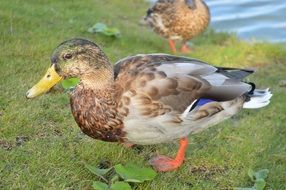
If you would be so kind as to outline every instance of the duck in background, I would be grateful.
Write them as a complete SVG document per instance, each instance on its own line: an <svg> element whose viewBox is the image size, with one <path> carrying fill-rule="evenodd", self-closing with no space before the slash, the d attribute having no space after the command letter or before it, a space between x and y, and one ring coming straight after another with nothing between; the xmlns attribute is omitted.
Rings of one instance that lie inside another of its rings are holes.
<svg viewBox="0 0 286 190"><path fill-rule="evenodd" d="M175 170L183 164L188 143L188 135L200 132L231 117L236 114L243 108L259 108L270 104L271 93L267 90L257 90L254 84L240 81L254 71L249 70L215 67L195 59L164 54L142 54L129 57L120 60L113 66L99 46L92 42L84 39L71 39L60 44L55 50L51 57L51 65L44 77L26 93L26 98L34 98L46 92L63 79L73 77L79 78L80 82L70 94L71 109L74 118L83 133L95 139L111 142L145 145L171 142L180 139L180 147L177 155L174 159L164 156L156 156L150 160L151 165L158 171L165 172Z"/></svg>
<svg viewBox="0 0 286 190"><path fill-rule="evenodd" d="M187 41L200 34L206 29L210 21L210 13L207 5L201 0L158 0L153 6L152 8L148 9L146 17L144 19L147 24L158 34L163 37L168 39L170 48L173 53L176 53L176 46L175 41L181 41L182 45L180 51L183 52L189 52L190 50L187 44Z"/></svg>

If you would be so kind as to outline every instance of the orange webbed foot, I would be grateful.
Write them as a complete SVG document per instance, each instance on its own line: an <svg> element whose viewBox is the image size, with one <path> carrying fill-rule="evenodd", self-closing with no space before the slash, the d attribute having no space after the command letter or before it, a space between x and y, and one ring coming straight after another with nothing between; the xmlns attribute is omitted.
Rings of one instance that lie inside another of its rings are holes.
<svg viewBox="0 0 286 190"><path fill-rule="evenodd" d="M183 44L180 50L181 53L188 53L192 52L192 50L187 44Z"/></svg>
<svg viewBox="0 0 286 190"><path fill-rule="evenodd" d="M156 171L162 172L166 172L175 170L181 166L183 162L182 161L178 161L174 159L168 157L166 156L160 155L151 159L149 162L153 167Z"/></svg>
<svg viewBox="0 0 286 190"><path fill-rule="evenodd" d="M187 138L184 138L180 139L180 146L179 150L175 159L169 158L170 157L160 155L153 158L148 162L153 166L153 168L156 170L160 172L166 172L175 170L181 166L182 165L185 158L185 152L187 148L188 144L188 142Z"/></svg>

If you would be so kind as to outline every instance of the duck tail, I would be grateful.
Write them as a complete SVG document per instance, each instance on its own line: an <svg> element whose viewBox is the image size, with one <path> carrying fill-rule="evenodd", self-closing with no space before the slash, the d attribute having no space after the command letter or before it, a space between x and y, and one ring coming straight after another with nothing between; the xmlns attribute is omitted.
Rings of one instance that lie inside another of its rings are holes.
<svg viewBox="0 0 286 190"><path fill-rule="evenodd" d="M243 108L250 109L254 109L261 108L267 106L270 102L271 96L272 98L272 94L269 90L269 88L263 90L261 89L257 89L253 90L249 93L247 95L248 98L247 99L243 105Z"/></svg>

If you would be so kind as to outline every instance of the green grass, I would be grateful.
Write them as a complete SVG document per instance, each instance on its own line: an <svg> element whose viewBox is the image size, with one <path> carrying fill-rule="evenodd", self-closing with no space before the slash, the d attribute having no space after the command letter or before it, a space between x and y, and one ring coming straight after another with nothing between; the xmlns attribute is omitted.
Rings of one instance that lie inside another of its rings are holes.
<svg viewBox="0 0 286 190"><path fill-rule="evenodd" d="M170 53L166 42L151 31L137 24L149 5L142 0L124 1L120 0L104 1L100 0L68 1L45 0L41 1L35 0L15 1L0 0L0 78L0 189L90 189L93 180L99 180L84 167L84 162L95 166L107 160L111 165L131 163L141 165L147 165L147 159L157 152L175 156L177 144L150 146L146 146L140 154L134 150L124 148L120 145L107 143L91 139L82 134L73 119L70 110L67 94L51 93L31 101L25 99L25 93L45 72L49 64L49 57L54 48L62 41L74 37L85 37L97 42L104 50L113 62L131 54L161 52ZM203 35L193 41L195 45L194 52L189 55L209 62L216 65L254 68L258 70L250 79L256 82L260 87L270 87L274 94L271 105L259 110L245 110L232 119L196 135L192 135L187 159L183 167L174 172L158 174L154 181L136 185L135 189L232 189L236 187L253 186L246 173L250 167L255 170L266 168L270 171L267 181L267 189L286 189L286 101L286 89L278 85L279 81L285 79L286 73L286 52L283 46L265 43L248 43L238 40L235 35L214 32L210 30ZM122 36L119 40L87 33L87 29L98 22L102 22L120 29Z"/></svg>

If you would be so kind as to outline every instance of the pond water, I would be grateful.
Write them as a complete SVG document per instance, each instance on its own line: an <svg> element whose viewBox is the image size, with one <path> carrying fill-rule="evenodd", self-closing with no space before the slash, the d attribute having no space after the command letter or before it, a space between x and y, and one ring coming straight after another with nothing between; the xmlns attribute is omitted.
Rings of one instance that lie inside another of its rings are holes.
<svg viewBox="0 0 286 190"><path fill-rule="evenodd" d="M205 0L209 7L212 15L211 20L211 26L218 31L224 31L233 32L237 34L240 38L248 40L265 41L284 43L286 43L286 0L221 0ZM150 0L154 2L156 0Z"/></svg>

